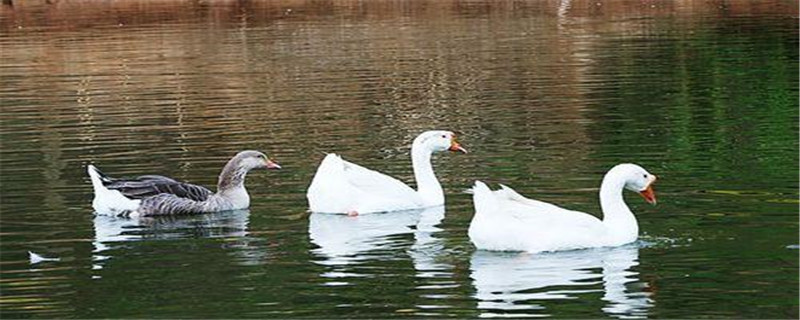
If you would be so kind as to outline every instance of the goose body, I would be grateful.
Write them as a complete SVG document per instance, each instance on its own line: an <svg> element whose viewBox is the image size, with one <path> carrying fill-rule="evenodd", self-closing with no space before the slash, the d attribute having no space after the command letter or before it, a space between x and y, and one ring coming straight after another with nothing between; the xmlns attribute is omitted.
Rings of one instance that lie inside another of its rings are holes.
<svg viewBox="0 0 800 320"><path fill-rule="evenodd" d="M587 213L565 209L549 203L526 198L507 186L493 191L483 182L477 181L472 189L475 213L468 232L470 239L478 249L492 250L540 252L623 245L635 241L638 237L638 224L635 217L622 199L622 189L629 189L641 193L648 202L655 203L652 184L657 178L636 164L622 164L614 167L604 177L600 191L600 201L604 216L602 220Z"/></svg>
<svg viewBox="0 0 800 320"><path fill-rule="evenodd" d="M223 169L218 180L217 193L198 185L178 181L168 177L156 175L145 175L130 179L111 178L92 165L87 166L87 171L93 186L95 196L93 202L93 207L96 213L103 215L128 216L148 216L205 213L249 208L250 198L244 186L245 175L252 169L261 168L277 169L281 167L268 159L263 153L256 151L242 151L232 158Z"/></svg>
<svg viewBox="0 0 800 320"><path fill-rule="evenodd" d="M335 154L326 155L319 167L307 191L307 197L311 212L360 214L365 213L420 209L444 204L444 196L442 188L433 172L430 160L433 153L447 150L466 152L455 140L455 135L448 131L428 131L421 134L414 140L411 150L413 167L418 189L415 190L399 180L384 174L347 161Z"/></svg>

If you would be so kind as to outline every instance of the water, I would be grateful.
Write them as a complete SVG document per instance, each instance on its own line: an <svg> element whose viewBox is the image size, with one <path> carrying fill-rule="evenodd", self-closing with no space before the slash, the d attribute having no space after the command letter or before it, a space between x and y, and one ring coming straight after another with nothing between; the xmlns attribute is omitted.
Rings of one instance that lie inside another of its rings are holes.
<svg viewBox="0 0 800 320"><path fill-rule="evenodd" d="M288 1L282 2L126 1L97 3L81 1L13 1L0 7L0 212L0 307L7 318L98 318L121 317L284 318L291 317L410 318L437 317L686 318L691 317L798 318L798 11L794 1L724 2L590 1ZM656 207L631 194L626 198L640 221L641 241L627 246L534 255L475 251L465 234L473 213L470 195L460 193L476 179L510 185L524 195L599 215L597 192L603 172L619 162L637 162L659 176ZM410 182L413 178L408 156L410 142L419 132L434 128L455 130L470 154L437 154L433 163L447 195L446 208L349 218L306 214L305 191L323 152L336 152L353 161ZM114 177L156 173L212 187L223 162L243 148L264 150L285 169L251 173L246 184L254 202L249 210L199 216L133 220L94 216L85 165L93 163ZM29 263L28 251L61 260Z"/></svg>

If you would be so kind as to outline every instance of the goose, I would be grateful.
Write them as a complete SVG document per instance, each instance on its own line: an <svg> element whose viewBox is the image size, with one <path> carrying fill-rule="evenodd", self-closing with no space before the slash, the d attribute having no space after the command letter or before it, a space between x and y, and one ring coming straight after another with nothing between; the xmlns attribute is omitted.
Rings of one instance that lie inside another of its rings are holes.
<svg viewBox="0 0 800 320"><path fill-rule="evenodd" d="M638 236L638 226L636 218L623 200L622 190L626 189L640 193L648 203L655 204L656 199L652 186L657 177L636 164L619 164L609 170L603 178L599 194L603 217L602 221L591 214L565 209L549 203L526 198L507 186L501 185L501 189L493 191L483 182L477 180L474 186L469 192L473 194L475 213L468 229L468 234L471 241L478 249L505 251L520 251L535 252L567 250L596 247L618 246L635 241Z"/></svg>
<svg viewBox="0 0 800 320"><path fill-rule="evenodd" d="M280 165L270 160L264 153L249 150L240 152L227 162L219 176L216 194L205 187L178 181L161 175L145 175L132 179L110 178L93 165L88 165L87 169L94 191L93 208L97 214L129 217L134 216L148 216L205 213L249 208L250 198L244 186L245 176L250 170L258 168L281 169Z"/></svg>
<svg viewBox="0 0 800 320"><path fill-rule="evenodd" d="M364 213L369 213L419 209L444 205L444 194L442 188L433 171L430 158L434 152L449 151L467 152L456 140L455 133L448 131L435 130L424 132L414 139L411 149L412 166L417 184L417 191L397 179L344 160L335 153L327 154L319 166L307 192L307 197L311 212L330 213L345 213L352 216Z"/></svg>

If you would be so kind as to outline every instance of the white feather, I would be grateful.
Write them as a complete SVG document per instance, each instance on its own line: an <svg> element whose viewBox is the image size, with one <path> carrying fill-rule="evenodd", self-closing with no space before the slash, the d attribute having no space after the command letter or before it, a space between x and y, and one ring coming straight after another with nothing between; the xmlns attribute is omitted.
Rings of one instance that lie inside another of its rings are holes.
<svg viewBox="0 0 800 320"><path fill-rule="evenodd" d="M329 154L324 158L317 171L307 192L310 210L314 212L337 213L349 213L354 211L360 214L365 213L420 209L444 205L444 192L433 170L431 160L433 153L451 150L466 152L455 140L455 136L451 131L431 130L422 133L415 138L411 147L411 160L417 187L417 191L396 179L382 173L368 169L347 161L334 154Z"/></svg>
<svg viewBox="0 0 800 320"><path fill-rule="evenodd" d="M311 212L344 213L351 211L362 213L392 211L414 209L422 207L422 201L417 192L402 182L387 175L363 167L344 160L336 154L328 154L323 160L318 169L307 192Z"/></svg>
<svg viewBox="0 0 800 320"><path fill-rule="evenodd" d="M115 215L126 212L134 213L139 207L141 200L127 198L120 192L115 190L111 190L104 187L99 173L96 167L92 165L87 165L87 171L91 180L94 191L93 207L96 213L102 215Z"/></svg>
<svg viewBox="0 0 800 320"><path fill-rule="evenodd" d="M28 251L30 264L35 264L40 262L49 261L60 261L60 258L48 258L38 254L31 251Z"/></svg>
<svg viewBox="0 0 800 320"><path fill-rule="evenodd" d="M523 197L512 189L504 186L500 190L492 191L483 183L476 181L473 198L476 213L469 227L469 238L480 249L510 251L525 251L534 252L573 249L587 246L599 239L603 239L605 228L600 220L588 214L564 209L548 203Z"/></svg>
<svg viewBox="0 0 800 320"><path fill-rule="evenodd" d="M635 217L622 199L622 189L645 190L656 178L640 167L632 164L622 164L614 167L604 177L600 191L600 200L603 211L603 220L586 213L565 209L546 202L526 198L507 186L502 185L500 190L492 191L483 183L477 180L472 190L475 213L468 232L470 239L477 248L490 250L541 252L621 245L635 241L638 236L638 225Z"/></svg>

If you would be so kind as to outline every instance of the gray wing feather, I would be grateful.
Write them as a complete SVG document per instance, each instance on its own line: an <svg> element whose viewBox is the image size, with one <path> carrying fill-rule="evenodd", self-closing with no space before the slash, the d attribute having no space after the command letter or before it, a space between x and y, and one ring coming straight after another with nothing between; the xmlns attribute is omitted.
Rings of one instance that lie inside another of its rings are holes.
<svg viewBox="0 0 800 320"><path fill-rule="evenodd" d="M115 179L106 177L102 181L106 188L119 191L125 196L131 199L143 199L163 194L168 194L179 198L183 198L195 201L204 201L214 193L212 191L204 187L188 183L180 182L167 177L156 175L145 175L132 179Z"/></svg>
<svg viewBox="0 0 800 320"><path fill-rule="evenodd" d="M147 216L171 215L192 214L203 213L207 211L204 203L195 201L184 197L180 197L173 194L161 193L161 194L143 199L138 210L142 215Z"/></svg>

